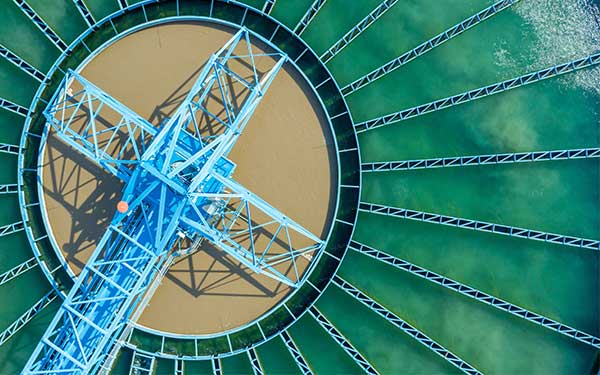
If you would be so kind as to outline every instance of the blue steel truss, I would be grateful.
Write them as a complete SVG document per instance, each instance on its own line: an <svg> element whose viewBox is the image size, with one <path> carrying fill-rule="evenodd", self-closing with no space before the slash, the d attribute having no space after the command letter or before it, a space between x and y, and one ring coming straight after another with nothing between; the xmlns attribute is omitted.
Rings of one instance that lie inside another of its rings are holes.
<svg viewBox="0 0 600 375"><path fill-rule="evenodd" d="M258 357L255 348L251 348L247 350L247 352L248 358L250 362L252 370L254 375L263 375L264 371Z"/></svg>
<svg viewBox="0 0 600 375"><path fill-rule="evenodd" d="M19 146L10 144L0 143L0 152L9 154L18 155L19 153Z"/></svg>
<svg viewBox="0 0 600 375"><path fill-rule="evenodd" d="M573 72L600 64L600 52L589 55L589 56L527 74L514 78L469 91L449 97L393 113L355 124L356 132L362 132L429 113L486 97L547 79Z"/></svg>
<svg viewBox="0 0 600 375"><path fill-rule="evenodd" d="M419 45L413 49L390 61L382 66L359 78L346 86L342 88L342 93L347 96L365 86L395 70L449 40L459 35L465 31L475 26L505 9L520 1L521 0L500 0L489 7L470 17Z"/></svg>
<svg viewBox="0 0 600 375"><path fill-rule="evenodd" d="M184 361L180 359L176 359L174 365L174 375L184 375L185 371Z"/></svg>
<svg viewBox="0 0 600 375"><path fill-rule="evenodd" d="M298 367L302 375L311 375L313 374L307 362L295 343L287 331L281 331L280 335L286 347L290 353Z"/></svg>
<svg viewBox="0 0 600 375"><path fill-rule="evenodd" d="M335 327L315 306L311 306L308 311L319 324L340 346L355 362L359 366L364 370L366 374L374 375L378 375L379 373L362 355Z"/></svg>
<svg viewBox="0 0 600 375"><path fill-rule="evenodd" d="M29 111L27 108L15 103L10 101L6 99L0 98L0 108L5 109L25 117L28 113Z"/></svg>
<svg viewBox="0 0 600 375"><path fill-rule="evenodd" d="M310 23L314 18L322 7L325 4L326 0L315 0L296 26L293 31L295 34L300 35L303 33Z"/></svg>
<svg viewBox="0 0 600 375"><path fill-rule="evenodd" d="M53 289L39 300L30 308L26 311L16 320L8 327L4 331L0 333L0 346L10 339L11 337L28 323L41 311L55 300L57 296L56 292Z"/></svg>
<svg viewBox="0 0 600 375"><path fill-rule="evenodd" d="M281 53L256 54L252 50L249 32L244 27L210 58L185 98L173 114L157 128L75 72L69 70L44 113L49 126L61 140L124 182L123 199L129 206L127 213L117 213L25 367L23 374L97 373L113 360L115 349L122 345L122 336L147 303L146 299L179 247L180 242L189 240L195 244L208 241L253 271L295 288L303 282L310 272L299 272L298 262L307 263L305 257L318 256L323 246L323 241L231 178L236 165L226 158L277 73L288 59ZM257 65L258 60L266 61L270 69Z"/></svg>
<svg viewBox="0 0 600 375"><path fill-rule="evenodd" d="M596 348L600 348L600 338L591 335L556 321L500 299L482 291L443 276L419 266L393 256L355 241L351 241L349 248L383 262L444 287L468 297L484 303L503 311L524 319L571 338L592 346Z"/></svg>
<svg viewBox="0 0 600 375"><path fill-rule="evenodd" d="M455 227L503 235L511 237L515 237L551 243L555 244L600 251L600 241L570 236L561 235L516 227L473 220L425 212L362 202L359 204L359 210L370 213L406 219Z"/></svg>
<svg viewBox="0 0 600 375"><path fill-rule="evenodd" d="M96 21L83 0L73 0L73 1L77 8L80 13L88 25L90 27L96 24Z"/></svg>
<svg viewBox="0 0 600 375"><path fill-rule="evenodd" d="M20 222L17 222L2 226L0 226L0 237L9 235L20 231L24 229L24 225L23 221L18 221Z"/></svg>
<svg viewBox="0 0 600 375"><path fill-rule="evenodd" d="M408 335L415 339L420 343L430 349L466 374L475 375L481 375L482 373L450 351L409 324L383 306L378 303L339 276L335 275L333 279L334 284L376 313L401 330Z"/></svg>
<svg viewBox="0 0 600 375"><path fill-rule="evenodd" d="M155 365L155 356L150 356L140 353L136 351L133 354L131 363L130 368L129 375L152 375Z"/></svg>
<svg viewBox="0 0 600 375"><path fill-rule="evenodd" d="M440 158L422 159L398 161L361 163L361 172L376 172L421 169L455 167L485 165L534 162L543 161L595 158L600 158L600 148L585 148L577 149L526 152L495 154L464 156Z"/></svg>
<svg viewBox="0 0 600 375"><path fill-rule="evenodd" d="M349 44L365 30L388 11L399 0L384 0L362 20L352 28L340 39L324 53L319 57L323 63L327 63Z"/></svg>
<svg viewBox="0 0 600 375"><path fill-rule="evenodd" d="M17 193L18 191L18 184L0 184L0 194L6 194Z"/></svg>
<svg viewBox="0 0 600 375"><path fill-rule="evenodd" d="M25 14L42 32L61 52L66 50L68 47L67 45L52 29L29 5L25 0L13 0L14 2Z"/></svg>
<svg viewBox="0 0 600 375"><path fill-rule="evenodd" d="M276 0L266 0L263 6L262 11L265 14L269 15L272 11L276 3Z"/></svg>
<svg viewBox="0 0 600 375"><path fill-rule="evenodd" d="M41 82L45 79L45 75L25 61L14 53L2 45L0 45L0 56L4 57L10 62L18 67L23 71L31 76Z"/></svg>
<svg viewBox="0 0 600 375"><path fill-rule="evenodd" d="M0 275L0 286L5 284L19 276L24 273L30 270L39 264L34 256L26 261L14 267Z"/></svg>
<svg viewBox="0 0 600 375"><path fill-rule="evenodd" d="M221 367L221 363L219 358L213 358L211 362L212 362L212 366L213 372L214 375L223 375L223 372Z"/></svg>

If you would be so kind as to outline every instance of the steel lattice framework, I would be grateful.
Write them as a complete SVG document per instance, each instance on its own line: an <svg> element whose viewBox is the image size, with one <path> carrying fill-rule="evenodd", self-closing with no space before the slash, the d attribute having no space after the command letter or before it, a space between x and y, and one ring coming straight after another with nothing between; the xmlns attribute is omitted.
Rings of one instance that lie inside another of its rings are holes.
<svg viewBox="0 0 600 375"><path fill-rule="evenodd" d="M305 280L315 262L308 263L323 250L324 241L230 178L236 166L227 157L277 73L288 59L283 53L254 53L249 32L243 27L217 52L210 58L180 106L157 128L74 71L69 70L45 112L48 124L61 140L124 182L123 200L129 204L126 212L116 214L87 264L26 365L23 374L85 374L106 371L123 334L145 306L146 296L183 241L195 248L203 241L208 241L249 269L295 288ZM304 272L299 267L300 261L304 266Z"/></svg>

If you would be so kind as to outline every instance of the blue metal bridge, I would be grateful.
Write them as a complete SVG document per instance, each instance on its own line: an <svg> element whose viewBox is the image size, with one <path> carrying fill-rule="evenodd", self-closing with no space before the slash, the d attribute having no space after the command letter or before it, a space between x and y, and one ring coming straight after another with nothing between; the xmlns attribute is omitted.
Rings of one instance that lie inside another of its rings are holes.
<svg viewBox="0 0 600 375"><path fill-rule="evenodd" d="M231 178L236 165L227 158L268 88L288 58L282 53L254 53L248 30L242 28L208 61L179 107L157 128L74 71L68 71L44 114L55 135L74 149L122 180L124 184L122 199L128 208L116 214L85 267L27 363L22 374L94 374L108 371L124 332L144 307L152 285L162 275L161 271L186 243L196 246L206 240L251 270L296 289L307 277L311 257L318 256L324 244L322 240Z"/></svg>

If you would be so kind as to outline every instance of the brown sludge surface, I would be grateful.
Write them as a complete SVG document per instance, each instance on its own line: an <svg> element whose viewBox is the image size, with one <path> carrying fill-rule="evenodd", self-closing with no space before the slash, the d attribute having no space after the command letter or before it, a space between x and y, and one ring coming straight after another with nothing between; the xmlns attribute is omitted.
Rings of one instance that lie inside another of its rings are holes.
<svg viewBox="0 0 600 375"><path fill-rule="evenodd" d="M328 232L335 203L336 166L331 136L316 98L290 65L281 70L229 156L237 165L233 178L315 234L324 238ZM218 26L199 23L174 23L149 28L130 35L105 50L83 69L83 76L156 125L175 108L212 52L217 50L232 36L232 31ZM260 316L288 294L288 288L266 277L254 275L239 267L238 263L218 250L206 247L193 255L179 260L169 271L139 320L145 326L174 333L207 334L235 328ZM53 233L69 264L76 273L80 272L113 215L120 197L121 183L50 135L46 149L43 175L48 216Z"/></svg>

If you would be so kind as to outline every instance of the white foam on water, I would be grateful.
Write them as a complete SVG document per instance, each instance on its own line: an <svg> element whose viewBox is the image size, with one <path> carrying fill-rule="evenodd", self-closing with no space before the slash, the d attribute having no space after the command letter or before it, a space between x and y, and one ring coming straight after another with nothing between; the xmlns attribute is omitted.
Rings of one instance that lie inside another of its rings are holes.
<svg viewBox="0 0 600 375"><path fill-rule="evenodd" d="M516 13L522 17L526 26L531 27L537 39L531 52L529 72L587 56L600 50L600 10L588 0L526 0L520 2L515 8ZM569 74L560 78L560 82L569 87L577 87L585 89L600 95L600 68L587 68L575 74ZM497 64L502 65L513 65L511 57L500 51L497 55Z"/></svg>

